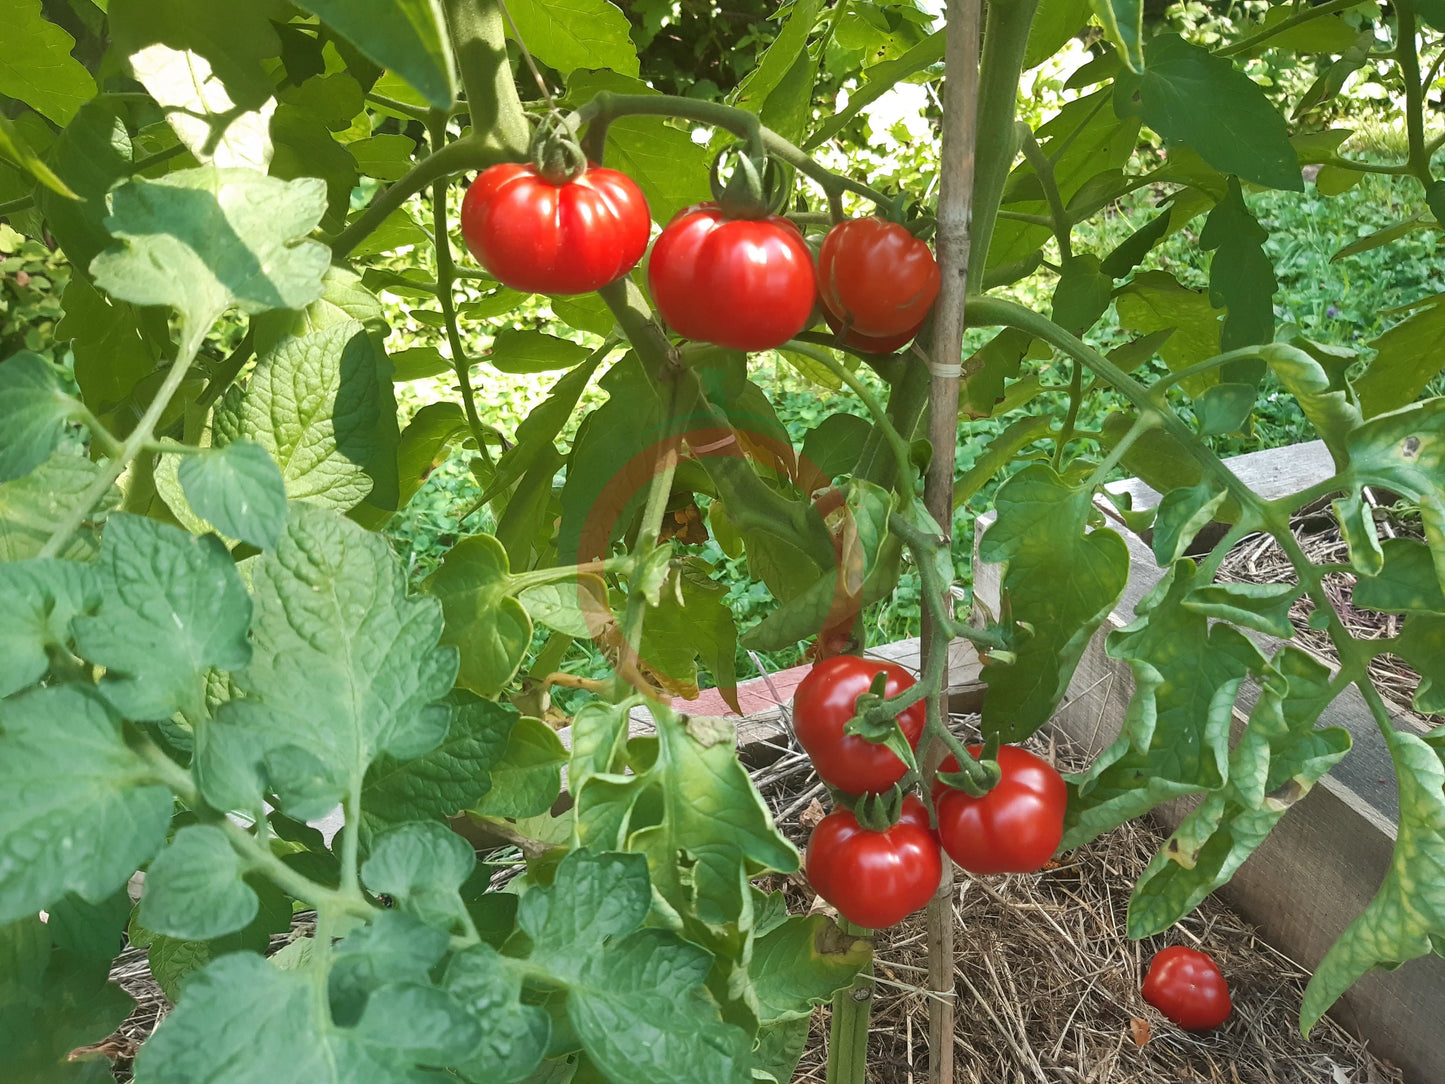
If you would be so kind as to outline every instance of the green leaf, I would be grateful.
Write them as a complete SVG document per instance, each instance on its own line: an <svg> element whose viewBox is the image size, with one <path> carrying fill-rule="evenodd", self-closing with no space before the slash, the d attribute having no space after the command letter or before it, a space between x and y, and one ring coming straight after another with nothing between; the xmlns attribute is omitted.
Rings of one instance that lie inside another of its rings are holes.
<svg viewBox="0 0 1445 1084"><path fill-rule="evenodd" d="M1209 796L1182 822L1140 878L1128 906L1128 933L1135 938L1161 933L1200 903L1209 893L1227 882L1278 822L1350 750L1350 733L1338 727L1316 728L1316 720L1332 698L1329 669L1297 648L1286 647L1277 654L1263 673L1263 690L1243 735L1230 757L1229 785Z"/></svg>
<svg viewBox="0 0 1445 1084"><path fill-rule="evenodd" d="M484 1024L485 1037L482 1048L471 1060L457 1067L464 1079L484 1084L509 1084L530 1079L547 1051L552 1029L551 1019L546 1010L537 1006L521 1004L522 978L490 945L481 942L456 955L448 964L444 980L446 990Z"/></svg>
<svg viewBox="0 0 1445 1084"><path fill-rule="evenodd" d="M1155 517L1155 537L1153 541L1153 550L1160 568L1167 568L1184 555L1196 535L1210 523L1228 494L1210 477L1197 485L1168 491L1159 501L1159 512Z"/></svg>
<svg viewBox="0 0 1445 1084"><path fill-rule="evenodd" d="M65 184L33 149L22 132L9 117L0 117L0 158L9 162L35 179L59 196L74 200L81 198Z"/></svg>
<svg viewBox="0 0 1445 1084"><path fill-rule="evenodd" d="M392 70L418 91L430 106L445 109L457 98L446 19L441 0L301 0L298 6L313 13L366 56L381 66Z"/></svg>
<svg viewBox="0 0 1445 1084"><path fill-rule="evenodd" d="M49 668L49 646L65 647L70 641L70 623L75 616L92 612L99 604L99 589L91 566L65 561L35 559L0 564L0 611L6 618L0 625L0 697L9 695L41 679Z"/></svg>
<svg viewBox="0 0 1445 1084"><path fill-rule="evenodd" d="M317 1084L418 1084L435 1078L433 1073L417 1068L412 1053L368 1041L354 1029L338 1027L326 1016L326 999L317 997L316 977L308 971L282 970L255 953L241 952L219 957L190 979L181 1002L143 1046L136 1065L138 1075L157 1084L194 1084L198 1081L224 1079L235 1084L265 1084L278 1080L303 1080Z"/></svg>
<svg viewBox="0 0 1445 1084"><path fill-rule="evenodd" d="M962 391L964 395L960 405L960 417L976 418L990 417L999 410L1000 400L1005 396L1005 381L1019 377L1020 366L1034 339L1025 332L1012 328L1001 330L964 362L965 369L970 375Z"/></svg>
<svg viewBox="0 0 1445 1084"><path fill-rule="evenodd" d="M938 30L900 56L864 68L865 83L850 95L847 106L819 124L802 148L811 151L827 142L850 123L866 107L880 98L899 83L942 61L945 43L945 32Z"/></svg>
<svg viewBox="0 0 1445 1084"><path fill-rule="evenodd" d="M1382 542L1383 566L1376 575L1358 577L1352 595L1353 604L1363 609L1399 614L1420 613L1445 616L1445 592L1437 576L1429 548L1421 542L1406 538L1394 538Z"/></svg>
<svg viewBox="0 0 1445 1084"><path fill-rule="evenodd" d="M1361 423L1361 412L1343 375L1348 359L1334 359L1329 373L1318 359L1327 357L1320 346L1298 338L1295 350L1277 344L1262 348L1261 354L1286 390L1295 396L1307 418L1329 448L1337 467L1343 467L1347 461L1345 447L1347 434Z"/></svg>
<svg viewBox="0 0 1445 1084"><path fill-rule="evenodd" d="M0 365L0 484L24 476L49 458L59 446L76 406L73 400L61 390L58 380L46 359L29 351L21 351L5 359Z"/></svg>
<svg viewBox="0 0 1445 1084"><path fill-rule="evenodd" d="M254 653L249 665L231 675L242 698L228 701L202 732L197 751L197 776L202 792L220 808L254 809L260 797L259 765L268 761L273 776L306 769L320 791L348 792L361 786L369 764L382 752L403 759L428 753L446 737L450 712L439 701L452 686L456 670L456 653L438 645L442 629L441 609L433 599L407 597L403 570L387 542L334 513L294 504L280 543L251 567L256 614L252 629Z"/></svg>
<svg viewBox="0 0 1445 1084"><path fill-rule="evenodd" d="M689 133L671 125L662 117L630 116L619 118L607 128L606 160L610 166L623 172L636 181L645 195L651 214L658 222L666 223L682 208L709 198L710 152L692 141ZM656 93L643 82L603 71L593 72L577 70L568 78L568 97L580 105L601 90L645 94Z"/></svg>
<svg viewBox="0 0 1445 1084"><path fill-rule="evenodd" d="M391 896L396 906L427 924L446 929L462 919L466 912L458 891L475 868L476 856L470 844L445 826L434 822L411 822L391 829L377 836L367 859L360 868L363 882L372 893Z"/></svg>
<svg viewBox="0 0 1445 1084"><path fill-rule="evenodd" d="M768 868L787 873L799 868L798 851L776 831L766 807L736 755L734 726L724 720L676 716L668 710L657 712L658 750L653 764L628 776L595 775L575 792L578 843L613 849L621 844L647 855L654 885L673 907L714 926L737 921L749 903L746 877ZM661 809L652 813L658 822L648 825L632 824L623 841L613 836L647 792L659 794ZM690 858L686 872L678 864L682 854Z"/></svg>
<svg viewBox="0 0 1445 1084"><path fill-rule="evenodd" d="M1289 618L1290 607L1304 589L1293 584L1216 583L1194 589L1181 603L1184 609L1283 639L1291 637L1295 632Z"/></svg>
<svg viewBox="0 0 1445 1084"><path fill-rule="evenodd" d="M73 622L77 652L86 660L108 668L101 690L123 715L132 720L164 720L179 710L193 721L204 715L204 678L210 667L235 671L252 658L247 636L252 614L251 601L225 545L212 535L200 538L155 520L127 514L114 514L107 522L98 563L99 608L93 616L80 616Z"/></svg>
<svg viewBox="0 0 1445 1084"><path fill-rule="evenodd" d="M711 954L663 929L639 929L652 906L647 867L641 856L622 854L595 855L583 849L568 855L559 865L552 886L531 888L520 900L517 922L535 946L526 963L566 988L566 1010L588 1056L609 1079L649 1084L672 1084L681 1078L700 1084L748 1084L751 1040L745 1031L723 1022L714 1001L701 991L713 962ZM468 949L459 959L480 950Z"/></svg>
<svg viewBox="0 0 1445 1084"><path fill-rule="evenodd" d="M1006 637L1007 659L991 657L984 663L983 680L988 684L982 723L985 733L1011 743L1031 734L1046 722L1063 696L1086 644L1117 603L1128 578L1129 556L1124 540L1110 529L1086 530L1092 505L1090 489L1071 487L1047 466L1034 463L1011 477L999 488L994 501L999 517L978 542L981 561L1006 564L1001 580L1001 600L1008 623Z"/></svg>
<svg viewBox="0 0 1445 1084"><path fill-rule="evenodd" d="M244 438L225 446L200 453L183 456L178 468L179 481L193 510L214 525L223 535L248 542L261 549L273 548L280 536L287 514L287 497L284 480L278 467L265 448L252 440Z"/></svg>
<svg viewBox="0 0 1445 1084"><path fill-rule="evenodd" d="M971 499L1001 470L1013 461L1021 449L1049 435L1052 429L1052 420L1046 415L1030 415L1015 421L992 438L984 449L976 454L973 464L959 476L955 484L953 501L955 509L961 507Z"/></svg>
<svg viewBox="0 0 1445 1084"><path fill-rule="evenodd" d="M128 401L138 392L140 383L154 374L160 344L153 344L142 329L143 314L127 303L113 301L97 291L84 275L73 275L62 296L64 315L56 330L56 338L69 340L74 359L74 374L84 404L117 435L122 435L136 418Z"/></svg>
<svg viewBox="0 0 1445 1084"><path fill-rule="evenodd" d="M1226 308L1227 312L1221 328L1219 350L1223 352L1272 341L1274 330L1273 297L1279 287L1265 245L1269 236L1247 208L1238 177L1229 177L1227 195L1209 214L1199 240L1200 248L1215 253L1210 265L1210 301L1213 306ZM1241 364L1236 362L1224 368L1221 380L1232 381L1231 367Z"/></svg>
<svg viewBox="0 0 1445 1084"><path fill-rule="evenodd" d="M1104 29L1106 37L1114 44L1128 69L1133 72L1142 74L1146 71L1145 60L1144 0L1089 0Z"/></svg>
<svg viewBox="0 0 1445 1084"><path fill-rule="evenodd" d="M101 901L122 885L163 844L173 805L170 790L153 784L151 769L122 740L120 721L99 697L76 684L35 689L0 702L0 923L30 916L73 891L89 901Z"/></svg>
<svg viewBox="0 0 1445 1084"><path fill-rule="evenodd" d="M1386 726L1383 731L1395 767L1400 795L1398 833L1387 876L1370 905L1350 925L1317 966L1305 993L1301 1011L1301 1028L1306 1034L1342 993L1367 972L1378 967L1392 968L1429 953L1445 934L1445 767L1441 760L1441 740L1438 734L1424 738Z"/></svg>
<svg viewBox="0 0 1445 1084"><path fill-rule="evenodd" d="M1111 277L1102 273L1099 258L1091 254L1082 254L1073 257L1063 268L1052 299L1052 319L1056 324L1075 334L1081 334L1092 326L1108 307L1113 293L1113 283Z"/></svg>
<svg viewBox="0 0 1445 1084"><path fill-rule="evenodd" d="M213 76L212 66L203 55L156 44L130 53L130 66L135 77L164 111L170 128L198 162L225 168L250 168L264 173L273 153L269 123L274 105L267 94L260 109L247 110L237 107L221 78ZM248 70L243 83L250 84L254 74ZM250 98L246 89L237 88L237 95Z"/></svg>
<svg viewBox="0 0 1445 1084"><path fill-rule="evenodd" d="M820 0L793 0L787 20L755 65L731 94L731 104L759 115L765 124L790 141L801 137L805 123L810 119L813 84L818 61L809 54L807 44L816 23L821 5Z"/></svg>
<svg viewBox="0 0 1445 1084"><path fill-rule="evenodd" d="M804 435L798 470L799 487L809 493L821 488L839 476L851 473L857 463L872 427L866 419L848 413L832 413L825 417Z"/></svg>
<svg viewBox="0 0 1445 1084"><path fill-rule="evenodd" d="M1184 40L1178 34L1160 34L1148 42L1143 75L1118 81L1114 96L1119 113L1136 112L1144 122L1167 140L1185 142L1216 170L1267 187L1302 192L1303 183L1297 154L1290 143L1287 125L1258 85L1228 61ZM1129 5L1140 10L1143 4L1135 0Z"/></svg>
<svg viewBox="0 0 1445 1084"><path fill-rule="evenodd" d="M148 869L139 914L140 920L147 928L161 934L189 940L209 940L246 927L256 916L259 904L256 894L241 878L245 868L221 828L210 825L192 825L181 829L172 840L152 861Z"/></svg>
<svg viewBox="0 0 1445 1084"><path fill-rule="evenodd" d="M10 1080L48 1084L107 1084L113 1077L109 1061L70 1061L69 1054L78 1047L101 1042L119 1026L136 1003L107 978L123 921L112 927L109 953L103 957L89 956L68 946L59 925L60 914L52 909L48 925L32 914L0 927L0 1041L4 1041L6 1074Z"/></svg>
<svg viewBox="0 0 1445 1084"><path fill-rule="evenodd" d="M1193 404L1199 423L1200 434L1204 436L1217 436L1240 431L1246 424L1253 410L1258 394L1258 386L1253 383L1218 383L1208 388Z"/></svg>
<svg viewBox="0 0 1445 1084"><path fill-rule="evenodd" d="M388 451L380 431L387 406L378 375L380 360L374 339L360 323L348 320L300 337L285 338L259 359L248 383L231 387L215 411L215 442L222 446L247 437L262 447L279 464L288 497L343 511L357 505L374 486L367 469Z"/></svg>
<svg viewBox="0 0 1445 1084"><path fill-rule="evenodd" d="M426 983L431 970L447 951L448 937L445 931L425 924L411 915L398 910L388 910L379 914L367 925L351 933L333 947L333 963L328 978L328 992L336 1022L348 1027L359 1020L371 994L390 983Z"/></svg>
<svg viewBox="0 0 1445 1084"><path fill-rule="evenodd" d="M59 126L68 125L82 104L96 94L95 82L84 66L69 54L76 43L69 34L43 17L41 0L0 0L0 72L0 94L23 101Z"/></svg>
<svg viewBox="0 0 1445 1084"><path fill-rule="evenodd" d="M302 178L315 178L325 182L327 194L327 208L320 221L321 228L330 233L338 232L344 227L350 204L350 195L358 180L356 162L347 149L338 143L322 118L291 105L282 104L271 117L269 129L274 148L268 171L272 177L292 181Z"/></svg>
<svg viewBox="0 0 1445 1084"><path fill-rule="evenodd" d="M1041 0L1033 17L1023 63L1024 70L1028 70L1051 58L1072 38L1084 29L1089 20L1091 0Z"/></svg>
<svg viewBox="0 0 1445 1084"><path fill-rule="evenodd" d="M426 405L416 412L400 437L397 454L397 469L399 484L398 508L404 508L437 467L446 461L453 445L469 433L469 427L461 407L453 402L440 402Z"/></svg>
<svg viewBox="0 0 1445 1084"><path fill-rule="evenodd" d="M570 369L591 354L589 349L576 343L537 331L523 330L502 330L495 338L487 359L500 371L512 374L527 374L559 369Z"/></svg>
<svg viewBox="0 0 1445 1084"><path fill-rule="evenodd" d="M400 134L382 134L347 143L346 149L355 161L359 172L363 175L386 181L395 181L401 179L411 167L416 144L410 137Z"/></svg>
<svg viewBox="0 0 1445 1084"><path fill-rule="evenodd" d="M1331 506L1340 529L1341 535L1347 544L1350 560L1356 571L1366 576L1379 574L1383 564L1383 556L1372 510L1359 493L1332 501Z"/></svg>
<svg viewBox="0 0 1445 1084"><path fill-rule="evenodd" d="M1164 212L1156 216L1116 246L1102 262L1101 269L1103 273L1115 279L1124 278L1140 264L1166 234L1171 221L1172 209L1167 208Z"/></svg>
<svg viewBox="0 0 1445 1084"><path fill-rule="evenodd" d="M73 267L83 274L96 254L114 241L102 223L108 211L107 196L112 184L131 173L133 150L126 127L117 115L118 104L97 98L85 104L64 130L46 156L49 166L81 200L68 199L44 188L38 192L38 202L47 227L64 250Z"/></svg>
<svg viewBox="0 0 1445 1084"><path fill-rule="evenodd" d="M1254 643L1227 623L1210 624L1209 617L1183 605L1198 585L1193 561L1181 557L1135 609L1136 621L1110 634L1105 644L1110 657L1127 661L1135 677L1135 688L1120 735L1086 772L1070 778L1075 787L1066 816L1063 848L1080 845L1168 800L1185 794L1220 790L1228 780L1229 736L1234 700L1247 671L1262 669L1265 663Z"/></svg>
<svg viewBox="0 0 1445 1084"><path fill-rule="evenodd" d="M1362 485L1380 485L1416 502L1420 508L1425 537L1434 558L1437 577L1445 587L1445 399L1437 398L1372 419L1346 435L1346 444L1355 479ZM1378 563L1371 569L1356 563L1368 575L1378 571ZM1373 538L1372 517L1367 528ZM1355 560L1354 541L1350 552Z"/></svg>
<svg viewBox="0 0 1445 1084"><path fill-rule="evenodd" d="M561 767L568 761L568 753L553 730L540 720L524 716L515 721L508 737L505 752L491 766L491 788L472 811L481 815L519 818L539 815L549 810L558 797L561 787Z"/></svg>
<svg viewBox="0 0 1445 1084"><path fill-rule="evenodd" d="M491 769L502 762L519 715L511 707L456 691L451 695L451 724L446 738L438 747L415 759L403 760L384 754L374 761L366 774L362 794L363 823L371 833L402 822L445 819L477 804L492 787Z"/></svg>
<svg viewBox="0 0 1445 1084"><path fill-rule="evenodd" d="M153 181L135 177L111 191L112 211L104 225L120 243L96 256L89 268L98 285L114 297L141 305L167 305L179 310L192 334L199 334L233 303L247 314L280 308L302 308L319 296L330 253L322 243L305 238L317 225L325 208L323 185L316 179L281 181L248 171L205 167L169 173Z"/></svg>
<svg viewBox="0 0 1445 1084"><path fill-rule="evenodd" d="M846 934L831 920L821 915L788 916L783 922L756 939L749 964L753 988L757 998L759 1022L764 1025L792 1019L808 1019L814 1007L830 998L834 992L849 985L860 970L869 965L873 949L867 940Z"/></svg>
<svg viewBox="0 0 1445 1084"><path fill-rule="evenodd" d="M772 1081L776 1084L785 1084L793 1079L803 1055L806 1051L810 1035L810 1025L808 1019L792 1019L760 1027L753 1055L755 1078L759 1072L769 1074L760 1079Z"/></svg>
<svg viewBox="0 0 1445 1084"><path fill-rule="evenodd" d="M1445 303L1437 302L1412 312L1408 318L1392 327L1369 344L1378 352L1363 374L1352 381L1364 417L1373 417L1413 403L1445 366Z"/></svg>
<svg viewBox="0 0 1445 1084"><path fill-rule="evenodd" d="M1168 272L1150 271L1138 275L1119 291L1114 304L1123 327L1146 334L1173 328L1173 333L1159 345L1159 354L1174 373L1217 354L1220 335L1219 317L1206 294L1183 287ZM1192 396L1197 397L1219 379L1217 369L1184 379L1182 386Z"/></svg>
<svg viewBox="0 0 1445 1084"><path fill-rule="evenodd" d="M445 556L440 567L425 582L422 588L440 601L446 625L442 643L455 646L460 651L461 667L457 682L482 697L493 697L508 686L520 665L531 640L532 623L524 607L517 601L506 552L499 541L490 535L477 535L460 540Z"/></svg>
<svg viewBox="0 0 1445 1084"><path fill-rule="evenodd" d="M535 57L564 75L579 69L607 68L624 75L637 76L639 72L638 57L629 35L629 24L623 12L607 0L514 0L508 4L517 34Z"/></svg>
<svg viewBox="0 0 1445 1084"><path fill-rule="evenodd" d="M735 712L742 713L737 701L737 684L734 663L738 635L733 615L726 603L728 586L711 578L712 567L699 558L685 557L670 571L657 606L649 605L644 615L640 659L655 672L670 680L666 688L687 699L695 699L698 695L697 672L699 664L707 668L717 689Z"/></svg>
<svg viewBox="0 0 1445 1084"><path fill-rule="evenodd" d="M1417 614L1408 619L1400 636L1394 641L1393 650L1420 674L1420 681L1412 699L1412 707L1424 715L1445 713L1445 621L1438 616Z"/></svg>
<svg viewBox="0 0 1445 1084"><path fill-rule="evenodd" d="M103 468L87 459L61 451L21 478L0 484L0 561L17 561L37 555L100 474ZM67 559L87 559L98 549L98 532L88 523L73 534L62 547L58 556ZM119 494L113 487L107 493L96 515L119 504Z"/></svg>

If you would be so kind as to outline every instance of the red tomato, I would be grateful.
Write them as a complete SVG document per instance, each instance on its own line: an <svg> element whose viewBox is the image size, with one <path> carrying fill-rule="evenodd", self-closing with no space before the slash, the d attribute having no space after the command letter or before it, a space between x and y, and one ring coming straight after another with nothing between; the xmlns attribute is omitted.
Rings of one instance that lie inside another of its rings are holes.
<svg viewBox="0 0 1445 1084"><path fill-rule="evenodd" d="M825 308L860 334L875 337L895 336L918 326L927 315L942 282L935 258L927 243L913 237L905 227L874 216L842 222L832 227L822 243L818 258L819 295Z"/></svg>
<svg viewBox="0 0 1445 1084"><path fill-rule="evenodd" d="M1183 946L1170 946L1158 952L1152 960L1142 986L1142 994L1145 1000L1182 1028L1193 1031L1204 1031L1220 1026L1231 1014L1232 1006L1227 984L1217 964L1208 954Z"/></svg>
<svg viewBox="0 0 1445 1084"><path fill-rule="evenodd" d="M839 808L824 818L814 830L806 850L806 873L815 891L852 923L868 929L888 928L927 904L941 882L942 862L937 842L930 828L927 811L919 799L911 795L904 798L900 821L883 833L862 828L851 811Z"/></svg>
<svg viewBox="0 0 1445 1084"><path fill-rule="evenodd" d="M613 170L591 166L572 181L553 185L531 165L504 163L486 169L469 187L460 212L461 229L468 248L481 265L505 285L521 291L554 294L577 294L597 290L630 272L645 252L651 229L650 213L642 192L628 176Z"/></svg>
<svg viewBox="0 0 1445 1084"><path fill-rule="evenodd" d="M726 218L717 204L703 203L679 212L656 239L649 262L648 281L654 302L667 324L679 335L739 350L756 351L780 346L807 326L817 294L812 257L797 227L780 215L754 220Z"/></svg>
<svg viewBox="0 0 1445 1084"><path fill-rule="evenodd" d="M1033 872L1042 868L1055 852L1062 837L1067 791L1060 774L1036 755L1015 746L1002 746L997 754L1002 779L980 799L936 781L932 791L941 845L959 866L976 874ZM954 773L960 768L956 759L949 756L939 770ZM982 746L968 747L977 760Z"/></svg>
<svg viewBox="0 0 1445 1084"><path fill-rule="evenodd" d="M867 353L878 354L890 354L896 352L915 338L922 327L923 322L921 319L918 324L900 333L889 336L873 336L863 335L851 327L844 335L842 341L845 345ZM822 315L830 328L836 333L843 327L843 322L824 306Z"/></svg>
<svg viewBox="0 0 1445 1084"><path fill-rule="evenodd" d="M838 789L854 794L885 791L901 779L907 770L902 761L884 745L873 743L858 735L845 735L844 728L853 715L857 698L868 690L875 674L886 673L885 696L893 696L915 683L913 676L895 664L839 654L816 664L795 689L793 705L793 726L799 742L811 758L819 778ZM916 748L925 724L925 707L921 701L898 715L898 721L909 744Z"/></svg>

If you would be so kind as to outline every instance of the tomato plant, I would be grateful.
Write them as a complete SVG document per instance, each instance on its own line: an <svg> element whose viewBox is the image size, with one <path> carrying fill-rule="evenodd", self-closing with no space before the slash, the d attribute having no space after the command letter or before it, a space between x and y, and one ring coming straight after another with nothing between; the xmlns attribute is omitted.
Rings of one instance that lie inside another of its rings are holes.
<svg viewBox="0 0 1445 1084"><path fill-rule="evenodd" d="M645 252L650 236L651 218L644 195L632 179L615 170L589 165L576 177L557 184L541 175L535 166L502 162L483 171L468 188L460 212L460 227L469 250L479 263L503 284L519 291L566 295L592 292L613 282L633 268Z"/></svg>
<svg viewBox="0 0 1445 1084"><path fill-rule="evenodd" d="M648 283L655 305L668 326L679 335L741 350L763 350L781 345L806 327L816 299L816 281L812 257L797 226L776 214L759 219L729 219L716 204L703 204L682 210L662 231L653 246L648 266Z"/></svg>
<svg viewBox="0 0 1445 1084"><path fill-rule="evenodd" d="M904 226L873 216L849 220L835 225L824 238L818 257L819 297L832 319L871 339L889 339L907 332L911 338L931 308L939 289L940 276L936 260L927 243L914 237Z"/></svg>
<svg viewBox="0 0 1445 1084"><path fill-rule="evenodd" d="M925 905L937 889L943 871L938 843L929 825L928 812L920 800L910 795L904 799L899 821L885 831L873 831L861 826L852 810L840 808L827 815L812 832L806 852L806 873L814 890L853 924L873 930L891 927Z"/></svg>
<svg viewBox="0 0 1445 1084"><path fill-rule="evenodd" d="M1034 754L1012 745L999 748L997 760L1002 775L996 785L980 798L935 781L932 791L938 822L939 837L947 853L961 868L980 874L1032 872L1042 868L1058 848L1063 832L1068 794L1062 778L1052 766ZM957 772L958 760L949 756L940 768L944 772ZM968 747L975 759L983 750L978 745Z"/></svg>
<svg viewBox="0 0 1445 1084"><path fill-rule="evenodd" d="M1207 953L1177 944L1161 950L1152 959L1142 985L1142 996L1169 1019L1188 1031L1206 1031L1218 1027L1230 1016L1232 1005L1227 983L1218 965Z"/></svg>
<svg viewBox="0 0 1445 1084"><path fill-rule="evenodd" d="M911 674L895 664L847 655L838 655L816 663L795 690L793 704L793 725L798 741L811 758L817 775L825 782L853 795L887 790L902 778L907 768L894 752L861 736L844 733L859 696L868 691L878 675L884 676L883 695L895 696L915 683ZM899 714L898 723L909 743L916 747L925 722L921 703Z"/></svg>

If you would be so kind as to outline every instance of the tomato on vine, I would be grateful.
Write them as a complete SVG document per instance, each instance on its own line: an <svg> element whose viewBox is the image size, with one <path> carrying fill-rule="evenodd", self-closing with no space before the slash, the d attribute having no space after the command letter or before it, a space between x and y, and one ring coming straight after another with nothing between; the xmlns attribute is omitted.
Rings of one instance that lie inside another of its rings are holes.
<svg viewBox="0 0 1445 1084"><path fill-rule="evenodd" d="M487 168L469 187L461 207L460 224L467 247L480 264L503 284L519 291L564 295L592 292L622 277L638 263L646 249L651 231L651 216L642 190L625 174L599 166L588 166L573 179L553 182L531 164L504 163Z"/></svg>
<svg viewBox="0 0 1445 1084"><path fill-rule="evenodd" d="M816 281L812 257L797 226L777 214L758 218L729 218L716 203L704 203L681 210L656 238L648 266L648 282L654 303L667 324L681 336L739 350L756 351L778 347L806 327L816 299Z"/></svg>
<svg viewBox="0 0 1445 1084"><path fill-rule="evenodd" d="M1002 776L997 784L980 799L935 780L932 791L940 841L951 858L961 867L976 874L1032 872L1041 869L1059 847L1068 792L1059 773L1044 760L1014 745L999 748L997 759ZM945 773L959 770L956 758L948 757L940 768ZM977 760L983 748L975 744L968 749Z"/></svg>
<svg viewBox="0 0 1445 1084"><path fill-rule="evenodd" d="M840 808L827 815L814 830L806 849L806 874L813 889L851 923L870 929L888 928L927 904L938 887L943 872L939 846L929 826L928 812L919 799L911 795L904 797L899 821L885 831L872 831L861 826L852 811Z"/></svg>
<svg viewBox="0 0 1445 1084"><path fill-rule="evenodd" d="M846 735L843 730L855 713L856 699L869 690L876 674L885 674L884 695L891 697L916 683L911 674L895 664L848 655L838 655L815 664L794 691L793 724L798 741L811 758L820 780L853 795L886 791L903 777L907 767L890 749L858 735ZM921 701L899 713L898 722L910 745L916 748L925 724L925 707Z"/></svg>
<svg viewBox="0 0 1445 1084"><path fill-rule="evenodd" d="M1153 956L1141 990L1143 998L1184 1030L1205 1031L1220 1026L1232 1012L1232 1005L1227 983L1217 963L1206 953L1183 946L1169 946Z"/></svg>
<svg viewBox="0 0 1445 1084"><path fill-rule="evenodd" d="M861 335L875 338L897 336L921 325L940 289L941 276L931 248L901 225L874 216L840 222L832 227L822 243L818 259L819 295L826 311Z"/></svg>

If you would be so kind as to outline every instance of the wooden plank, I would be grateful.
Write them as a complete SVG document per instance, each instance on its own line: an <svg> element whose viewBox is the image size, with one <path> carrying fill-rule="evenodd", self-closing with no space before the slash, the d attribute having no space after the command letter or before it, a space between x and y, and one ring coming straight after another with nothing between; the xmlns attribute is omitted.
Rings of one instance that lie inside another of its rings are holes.
<svg viewBox="0 0 1445 1084"><path fill-rule="evenodd" d="M1319 725L1340 725L1352 732L1353 752L1292 809L1219 895L1242 916L1258 926L1265 940L1311 969L1372 898L1386 873L1395 842L1398 799L1387 749L1357 690L1350 689L1328 708ZM1390 972L1377 971L1363 978L1342 998L1330 1015L1369 1040L1373 1051L1402 1067L1411 1082L1445 1082L1445 960L1430 955ZM1134 605L1162 576L1147 545L1123 531L1131 556L1131 578L1122 604L1088 646L1052 725L1094 757L1118 737L1134 684L1128 666L1105 655L1106 632L1132 621ZM1256 490L1271 498L1299 491L1333 471L1322 443L1231 459L1230 466ZM1000 567L975 561L974 599L997 613ZM1182 799L1159 807L1155 814L1172 830L1198 801ZM1233 738L1237 739L1259 690L1247 683L1234 710ZM1136 482L1121 485L1134 496L1135 508L1157 504L1158 494ZM1280 643L1256 636L1266 651ZM993 517L981 517L976 538Z"/></svg>

